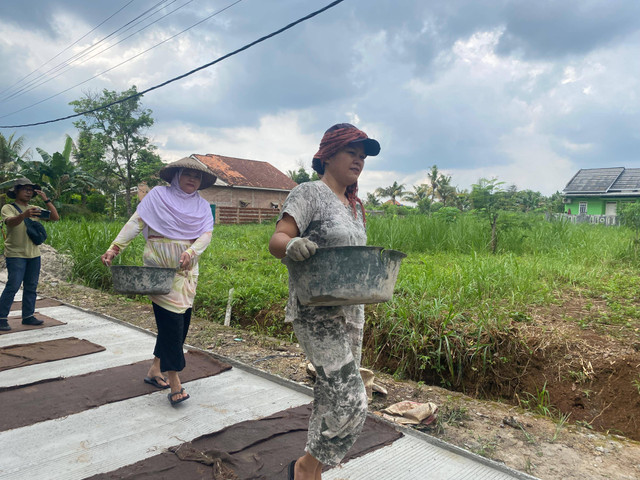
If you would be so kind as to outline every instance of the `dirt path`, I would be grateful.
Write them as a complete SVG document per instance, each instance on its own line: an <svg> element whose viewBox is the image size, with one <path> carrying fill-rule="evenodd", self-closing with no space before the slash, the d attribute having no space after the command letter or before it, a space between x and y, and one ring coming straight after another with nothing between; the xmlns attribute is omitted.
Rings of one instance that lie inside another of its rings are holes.
<svg viewBox="0 0 640 480"><path fill-rule="evenodd" d="M399 401L432 402L439 406L438 421L423 430L450 443L501 462L542 479L565 479L596 480L601 479L634 480L640 479L640 443L621 436L591 430L586 422L576 424L571 417L565 422L555 422L523 411L517 407L490 401L481 401L453 391L408 381L397 381L388 375L376 373L376 383L389 390L386 396L375 394L369 409L377 411ZM262 370L306 384L312 383L306 372L306 361L298 346L284 341L253 335L245 331L221 326L195 317L186 343L244 362ZM125 297L112 295L57 280L49 275L44 274L39 293L80 307L108 315L152 331L155 327L150 305L136 302Z"/></svg>

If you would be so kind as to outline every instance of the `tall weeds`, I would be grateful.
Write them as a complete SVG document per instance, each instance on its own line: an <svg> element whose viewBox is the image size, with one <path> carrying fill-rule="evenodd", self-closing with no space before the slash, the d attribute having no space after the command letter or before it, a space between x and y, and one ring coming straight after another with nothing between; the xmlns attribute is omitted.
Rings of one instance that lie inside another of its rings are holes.
<svg viewBox="0 0 640 480"><path fill-rule="evenodd" d="M435 381L463 388L467 377L487 375L503 364L514 362L516 354L528 348L513 332L518 323L529 321L531 309L556 302L569 291L576 290L603 298L612 305L611 322L638 321L640 313L633 300L640 294L640 282L635 274L638 256L631 231L621 228L549 222L538 216L513 214L503 217L500 224L497 255L489 252L490 233L488 225L479 217L466 213L453 221L425 216L393 217L373 217L368 220L368 244L401 250L408 254L401 267L393 300L386 303L367 307L365 362L400 376ZM282 318L288 292L286 268L268 253L267 246L274 225L216 225L211 245L200 259L200 276L195 308L198 315L219 322L224 318L229 292L233 288L233 322L245 326L258 325L272 334L290 334L290 330L283 327ZM96 288L110 289L110 274L98 259L122 227L122 223L63 221L47 225L51 246L74 257L71 279ZM144 241L140 235L116 261L125 264L141 264Z"/></svg>

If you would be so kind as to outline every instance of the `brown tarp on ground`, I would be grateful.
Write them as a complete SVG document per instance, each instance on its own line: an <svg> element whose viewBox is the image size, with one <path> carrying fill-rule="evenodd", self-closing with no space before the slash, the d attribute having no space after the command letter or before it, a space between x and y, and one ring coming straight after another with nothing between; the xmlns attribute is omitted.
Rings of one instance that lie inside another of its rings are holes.
<svg viewBox="0 0 640 480"><path fill-rule="evenodd" d="M35 315L40 319L44 321L44 323L36 326L22 325L21 321L21 317L15 316L11 316L8 318L8 322L12 329L9 331L0 331L0 335L5 334L9 334L22 331L28 330L39 329L54 326L60 325L64 325L65 323L44 315L43 315L36 311Z"/></svg>
<svg viewBox="0 0 640 480"><path fill-rule="evenodd" d="M44 299L40 299L36 301L35 309L51 307L59 306L64 305L59 301L52 299L46 298ZM20 311L22 308L22 302L18 301L13 303L9 311Z"/></svg>
<svg viewBox="0 0 640 480"><path fill-rule="evenodd" d="M143 382L152 361L148 360L128 365L106 369L82 375L65 378L54 378L24 386L0 388L0 403L2 410L12 414L0 416L0 431L3 431L66 416L103 405L158 391L158 388ZM181 381L186 382L218 374L231 368L228 364L219 361L209 355L195 351L190 351L185 355L187 364L184 370L180 373Z"/></svg>
<svg viewBox="0 0 640 480"><path fill-rule="evenodd" d="M106 349L101 346L85 340L71 337L53 340L26 344L12 345L0 348L0 371L36 364L48 362L99 352Z"/></svg>
<svg viewBox="0 0 640 480"><path fill-rule="evenodd" d="M205 479L218 480L252 479L261 480L286 479L288 463L304 454L311 404L285 410L259 420L241 422L214 433L202 436L194 440L172 448L168 451L110 472L93 476L91 480L133 479L138 480L197 480ZM354 446L349 451L343 463L390 444L403 436L391 426L372 417L368 417L362 432Z"/></svg>

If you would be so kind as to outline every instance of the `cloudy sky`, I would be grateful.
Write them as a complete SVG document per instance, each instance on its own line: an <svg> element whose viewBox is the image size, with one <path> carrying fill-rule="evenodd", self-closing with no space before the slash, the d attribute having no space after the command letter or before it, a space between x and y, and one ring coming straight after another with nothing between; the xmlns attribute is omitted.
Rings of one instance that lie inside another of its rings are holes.
<svg viewBox="0 0 640 480"><path fill-rule="evenodd" d="M578 169L613 166L640 167L640 3L636 0L540 0L533 2L502 0L348 0L286 32L186 78L144 95L142 105L152 111L155 123L148 133L164 161L172 161L192 153L211 153L270 162L283 171L309 165L324 130L336 122L352 122L382 143L382 154L368 159L360 183L361 195L397 181L409 189L424 182L432 164L452 177L452 184L466 190L482 176L548 195L563 188ZM123 91L135 84L140 92L212 61L331 3L327 0L118 0L103 2L80 0L24 0L3 3L0 19L0 125L18 125L49 120L74 114L68 102L105 89ZM35 127L3 128L0 133L26 136L27 146L53 152L63 149L64 135L78 136L70 120Z"/></svg>

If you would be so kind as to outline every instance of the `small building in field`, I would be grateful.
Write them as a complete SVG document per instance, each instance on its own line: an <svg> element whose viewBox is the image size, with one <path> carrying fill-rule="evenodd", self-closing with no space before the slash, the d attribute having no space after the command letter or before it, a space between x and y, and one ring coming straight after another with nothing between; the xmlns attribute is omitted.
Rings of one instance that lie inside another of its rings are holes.
<svg viewBox="0 0 640 480"><path fill-rule="evenodd" d="M564 205L564 213L574 215L592 215L610 217L615 217L622 203L634 202L640 199L640 168L611 167L613 168L606 168L580 169L563 189Z"/></svg>
<svg viewBox="0 0 640 480"><path fill-rule="evenodd" d="M271 219L279 213L281 207L289 193L298 184L268 162L243 159L212 154L192 154L191 156L206 165L217 177L217 182L212 186L199 192L211 204L214 211L217 223L240 223L259 222Z"/></svg>

